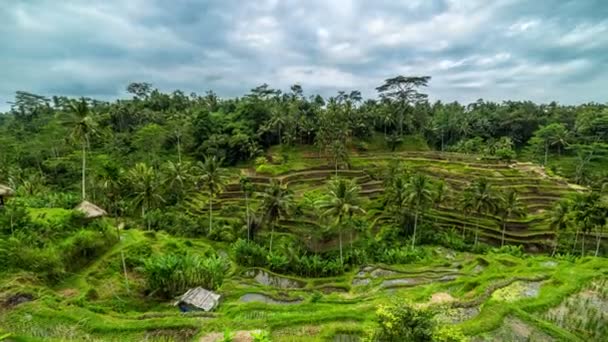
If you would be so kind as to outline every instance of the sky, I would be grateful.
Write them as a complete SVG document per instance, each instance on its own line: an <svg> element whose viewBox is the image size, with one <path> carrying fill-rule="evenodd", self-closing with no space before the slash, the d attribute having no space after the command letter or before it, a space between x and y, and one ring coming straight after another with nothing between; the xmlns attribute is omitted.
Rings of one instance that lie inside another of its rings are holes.
<svg viewBox="0 0 608 342"><path fill-rule="evenodd" d="M130 82L149 82L163 91L183 90L187 93L213 90L221 97L241 96L262 82L286 91L294 83L302 85L306 94L334 95L340 90L360 90L365 97L376 97L375 89L384 79L398 75L432 77L427 91L432 100L471 102L481 98L489 100L531 100L537 102L557 101L561 103L608 102L608 2L604 0L409 0L360 0L261 0L247 1L225 0L110 0L98 1L76 0L1 0L0 17L0 110L5 109L18 89L45 95L85 96L108 100L127 96L125 89Z"/></svg>

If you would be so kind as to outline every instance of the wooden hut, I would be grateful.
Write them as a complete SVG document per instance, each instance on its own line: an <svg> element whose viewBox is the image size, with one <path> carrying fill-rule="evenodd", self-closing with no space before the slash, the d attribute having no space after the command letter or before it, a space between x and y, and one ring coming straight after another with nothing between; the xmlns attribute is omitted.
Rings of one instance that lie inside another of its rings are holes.
<svg viewBox="0 0 608 342"><path fill-rule="evenodd" d="M179 307L182 312L197 310L212 311L219 303L220 295L213 292L205 289L201 287L197 287L189 290L183 295L180 298L174 305Z"/></svg>
<svg viewBox="0 0 608 342"><path fill-rule="evenodd" d="M107 215L107 212L101 208L92 203L85 200L84 200L74 209L83 213L84 213L86 219L92 219L102 217Z"/></svg>
<svg viewBox="0 0 608 342"><path fill-rule="evenodd" d="M0 185L0 207L3 206L4 206L5 200L7 198L13 195L14 195L14 191L9 187L5 185L1 184Z"/></svg>

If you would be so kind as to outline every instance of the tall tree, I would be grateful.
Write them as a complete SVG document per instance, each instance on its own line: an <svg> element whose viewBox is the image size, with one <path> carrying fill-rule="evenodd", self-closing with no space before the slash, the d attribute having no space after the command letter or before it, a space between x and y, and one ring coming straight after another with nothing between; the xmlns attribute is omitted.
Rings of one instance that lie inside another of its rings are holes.
<svg viewBox="0 0 608 342"><path fill-rule="evenodd" d="M246 217L247 235L248 241L250 238L250 230L251 220L249 203L249 199L253 194L254 188L250 177L244 176L239 177L239 183L242 191L245 197L246 211Z"/></svg>
<svg viewBox="0 0 608 342"><path fill-rule="evenodd" d="M506 225L508 220L513 217L520 217L526 215L526 209L524 205L520 199L516 191L512 190L508 190L507 192L503 194L500 198L499 207L500 215L501 213L502 228L501 247L504 246L505 239Z"/></svg>
<svg viewBox="0 0 608 342"><path fill-rule="evenodd" d="M414 227L412 239L412 248L415 248L416 233L419 220L419 216L423 215L429 204L432 203L433 198L433 194L431 182L428 176L421 174L417 174L412 176L406 186L406 190L407 194L405 200L408 206L414 209Z"/></svg>
<svg viewBox="0 0 608 342"><path fill-rule="evenodd" d="M340 164L348 163L349 158L347 149L345 145L342 141L336 140L330 144L330 151L332 159L335 169L335 175L338 176L338 169Z"/></svg>
<svg viewBox="0 0 608 342"><path fill-rule="evenodd" d="M168 191L169 195L173 196L176 202L180 202L192 188L194 179L195 170L190 162L180 162L174 163L173 161L169 161L163 165L164 177L164 182Z"/></svg>
<svg viewBox="0 0 608 342"><path fill-rule="evenodd" d="M318 206L321 210L324 210L323 215L326 216L333 216L336 220L336 225L339 235L340 262L343 263L342 243L343 219L346 217L350 219L353 215L366 212L359 206L360 202L359 193L360 187L352 180L341 178L334 178L329 184L329 192L326 198L319 201Z"/></svg>
<svg viewBox="0 0 608 342"><path fill-rule="evenodd" d="M135 209L140 208L142 220L146 215L146 210L150 209L159 202L163 202L164 200L159 191L160 184L158 176L154 169L144 163L137 163L133 168L128 171L127 177L132 189L132 205ZM148 220L148 228L150 224Z"/></svg>
<svg viewBox="0 0 608 342"><path fill-rule="evenodd" d="M478 216L476 221L475 238L474 244L477 245L479 232L480 220L479 216L496 212L499 201L491 184L484 178L477 179L466 188L464 192L464 202L468 204L466 206L472 209Z"/></svg>
<svg viewBox="0 0 608 342"><path fill-rule="evenodd" d="M213 198L224 189L226 176L225 171L221 166L223 160L219 159L215 156L206 156L203 163L199 162L198 165L199 171L201 175L200 180L201 185L208 191L209 195L209 233L211 233L213 228Z"/></svg>
<svg viewBox="0 0 608 342"><path fill-rule="evenodd" d="M294 205L293 192L274 179L264 192L260 193L261 203L261 210L263 214L263 219L264 223L271 226L270 250L272 253L272 245L275 226L277 222L282 216L287 216L292 210Z"/></svg>
<svg viewBox="0 0 608 342"><path fill-rule="evenodd" d="M407 111L412 105L427 99L427 95L418 91L418 88L427 86L431 78L430 76L415 76L413 77L397 76L385 80L384 84L376 88L381 98L390 100L396 104L398 108L398 117L397 121L400 135L403 135L404 118Z"/></svg>
<svg viewBox="0 0 608 342"><path fill-rule="evenodd" d="M86 200L86 152L90 142L90 137L97 132L97 124L94 120L88 103L83 97L79 100L73 100L69 102L65 120L61 123L71 129L71 137L80 142L82 149L82 177L81 192L82 200Z"/></svg>
<svg viewBox="0 0 608 342"><path fill-rule="evenodd" d="M570 212L571 204L568 200L563 200L558 202L553 206L552 210L547 213L549 226L555 233L555 239L552 254L553 257L557 250L559 241L559 237L560 231L567 229L570 223Z"/></svg>

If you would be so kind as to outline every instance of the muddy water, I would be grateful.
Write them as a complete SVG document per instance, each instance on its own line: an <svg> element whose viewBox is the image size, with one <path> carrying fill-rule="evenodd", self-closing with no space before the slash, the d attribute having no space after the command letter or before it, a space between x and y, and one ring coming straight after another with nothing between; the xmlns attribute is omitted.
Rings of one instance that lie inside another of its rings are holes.
<svg viewBox="0 0 608 342"><path fill-rule="evenodd" d="M253 302L259 302L268 304L279 305L292 305L301 303L302 301L301 299L291 300L291 301L275 299L265 295L256 293L249 293L242 296L239 300L246 303Z"/></svg>

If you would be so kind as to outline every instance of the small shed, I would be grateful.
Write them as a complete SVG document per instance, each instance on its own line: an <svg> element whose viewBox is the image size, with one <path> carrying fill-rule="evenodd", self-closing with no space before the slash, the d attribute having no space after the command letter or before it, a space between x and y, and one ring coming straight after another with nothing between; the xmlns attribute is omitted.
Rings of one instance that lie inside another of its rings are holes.
<svg viewBox="0 0 608 342"><path fill-rule="evenodd" d="M179 307L182 312L197 310L212 311L218 305L221 296L211 291L205 289L201 287L197 287L188 290L174 305Z"/></svg>
<svg viewBox="0 0 608 342"><path fill-rule="evenodd" d="M3 206L4 204L5 198L7 198L13 195L14 195L14 190L9 187L5 185L1 184L0 185L0 206Z"/></svg>
<svg viewBox="0 0 608 342"><path fill-rule="evenodd" d="M92 203L85 200L84 200L74 209L85 214L85 218L90 219L98 218L99 217L106 216L107 212L101 208Z"/></svg>

